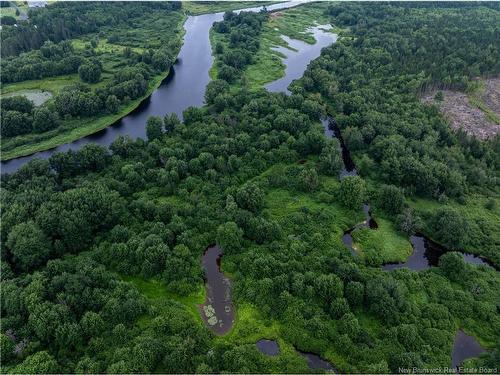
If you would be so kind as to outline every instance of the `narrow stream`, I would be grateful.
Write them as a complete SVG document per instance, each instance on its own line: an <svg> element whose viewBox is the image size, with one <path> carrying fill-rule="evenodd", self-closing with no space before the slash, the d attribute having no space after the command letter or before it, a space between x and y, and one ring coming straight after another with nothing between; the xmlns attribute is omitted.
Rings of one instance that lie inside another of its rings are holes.
<svg viewBox="0 0 500 375"><path fill-rule="evenodd" d="M341 147L343 163L344 165L340 173L340 179L350 176L357 176L358 174L354 163L342 137L339 129L332 118L325 118L321 120L324 130L325 136L329 138L338 138ZM360 228L378 229L378 225L371 215L371 213L369 204L365 203L363 206L363 211L365 215L365 220L361 223L355 225L344 232L342 239L343 243L350 251L353 256L357 256L356 250L353 246L352 232Z"/></svg>
<svg viewBox="0 0 500 375"><path fill-rule="evenodd" d="M413 248L413 252L409 257L406 262L400 263L388 263L382 266L382 270L390 270L402 268L408 268L415 271L427 269L433 267L438 266L440 257L449 250L421 234L417 234L410 237L410 241ZM483 265L491 268L495 268L487 262L487 260L473 254L460 252L465 262L476 265Z"/></svg>
<svg viewBox="0 0 500 375"><path fill-rule="evenodd" d="M304 352L297 349L295 350L306 360L308 367L312 369L328 370L330 372L339 373L335 366L331 363L323 359L318 355L314 353L308 352ZM275 356L279 355L280 351L279 345L276 341L272 340L264 339L260 339L256 344L258 350L262 353L269 356Z"/></svg>
<svg viewBox="0 0 500 375"><path fill-rule="evenodd" d="M200 308L202 318L210 329L217 335L222 335L228 332L231 328L234 322L234 310L231 298L231 287L229 279L223 273L220 269L220 265L222 254L222 250L216 245L207 248L203 256L202 261L203 268L205 272L206 284L206 301Z"/></svg>
<svg viewBox="0 0 500 375"><path fill-rule="evenodd" d="M389 270L401 268L408 268L414 270L421 270L429 268L433 266L438 266L440 256L449 250L420 233L409 237L413 248L413 252L405 263L388 263L382 266L382 270ZM336 137L339 141L341 147L344 166L340 174L341 179L347 176L354 176L358 175L355 165L342 137L339 129L332 118L321 119L325 136L329 138ZM375 230L378 226L376 222L372 217L370 211L370 206L364 203L363 208L365 215L365 221L354 226L345 231L342 239L344 244L350 251L352 255L357 256L356 250L353 246L352 232L359 228L368 227ZM493 263L484 258L470 253L460 252L465 262L470 264L481 265L497 269Z"/></svg>

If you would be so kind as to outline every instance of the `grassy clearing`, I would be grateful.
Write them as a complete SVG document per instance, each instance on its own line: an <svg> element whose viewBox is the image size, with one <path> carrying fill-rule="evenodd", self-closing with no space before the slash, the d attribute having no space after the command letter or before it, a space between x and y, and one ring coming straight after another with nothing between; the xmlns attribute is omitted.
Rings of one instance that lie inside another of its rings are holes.
<svg viewBox="0 0 500 375"><path fill-rule="evenodd" d="M3 18L3 16L7 16L11 17L18 18L18 16L16 16L16 8L14 7L4 7L0 8L0 14Z"/></svg>
<svg viewBox="0 0 500 375"><path fill-rule="evenodd" d="M412 247L407 238L400 234L389 220L377 217L376 221L379 227L375 230L371 230L367 228L363 228L356 230L352 233L355 247L359 251L361 256L378 256L383 263L390 262L404 262L412 252Z"/></svg>
<svg viewBox="0 0 500 375"><path fill-rule="evenodd" d="M17 91L26 90L37 90L48 91L54 94L59 91L63 88L70 85L80 82L79 78L77 74L73 74L69 75L64 75L55 77L51 77L39 80L31 80L14 83L6 84L2 85L1 92L2 90L2 94L12 93Z"/></svg>
<svg viewBox="0 0 500 375"><path fill-rule="evenodd" d="M272 188L268 189L265 199L267 212L269 213L270 217L277 221L286 232L292 232L297 229L290 219L294 214L306 210L318 213L323 212L328 221L321 220L307 224L327 234L324 240L325 247L341 249L345 248L342 241L342 237L345 230L364 220L364 215L361 209L355 211L347 209L337 202L335 196L335 192L339 186L339 182L336 178L325 176L320 176L320 185L316 191L309 193L298 191L294 189L280 188ZM279 164L272 167L262 174L260 177L283 175L287 166L283 164ZM314 165L315 160L308 160L307 164Z"/></svg>
<svg viewBox="0 0 500 375"><path fill-rule="evenodd" d="M198 292L187 296L179 296L168 291L166 287L162 282L153 279L147 280L139 277L123 275L120 275L121 279L134 285L143 296L147 298L150 303L161 311L161 307L167 304L174 302L182 304L187 311L201 324L202 320L197 306L203 304L205 299L205 289L200 285ZM148 324L151 320L149 316L144 316L138 322L139 326Z"/></svg>
<svg viewBox="0 0 500 375"><path fill-rule="evenodd" d="M452 200L445 203L441 203L435 200L420 198L413 199L408 202L411 207L425 215L429 215L446 206L451 207L457 211L471 222L482 221L487 222L498 228L500 227L500 197L496 196L486 196L478 194L468 195L465 205ZM496 231L493 238L494 238L496 243L500 243L500 232ZM493 207L487 209L487 206L493 202Z"/></svg>
<svg viewBox="0 0 500 375"><path fill-rule="evenodd" d="M281 324L276 321L271 321L264 319L256 308L252 304L245 303L237 307L236 312L235 324L233 328L227 335L215 337L215 340L235 345L253 345L257 351L255 344L259 339L268 339L277 341L279 346L280 351L278 355L273 357L261 354L262 358L269 363L273 373L283 371L283 366L287 366L290 371L297 372L298 368L300 373L307 373L310 371L304 358L295 350L294 346L285 340L280 336Z"/></svg>

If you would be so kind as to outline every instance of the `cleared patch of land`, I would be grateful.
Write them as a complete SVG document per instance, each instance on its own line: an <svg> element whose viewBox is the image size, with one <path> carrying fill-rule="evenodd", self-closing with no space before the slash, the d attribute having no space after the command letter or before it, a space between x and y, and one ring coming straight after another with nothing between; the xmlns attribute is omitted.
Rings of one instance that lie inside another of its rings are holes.
<svg viewBox="0 0 500 375"><path fill-rule="evenodd" d="M462 129L467 133L481 139L485 139L493 137L500 131L500 78L493 78L482 81L478 81L475 88L468 93L458 91L442 90L443 96L443 101L436 100L437 89L426 94L422 99L425 103L437 105L442 113L449 118L453 129Z"/></svg>

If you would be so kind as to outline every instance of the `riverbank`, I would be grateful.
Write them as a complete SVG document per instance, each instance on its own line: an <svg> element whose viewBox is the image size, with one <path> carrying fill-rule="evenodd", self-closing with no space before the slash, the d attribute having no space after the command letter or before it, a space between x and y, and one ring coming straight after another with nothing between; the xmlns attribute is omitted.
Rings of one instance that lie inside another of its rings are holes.
<svg viewBox="0 0 500 375"><path fill-rule="evenodd" d="M149 79L147 91L140 97L121 105L116 113L110 114L101 113L95 116L70 119L62 119L60 127L40 134L31 133L1 140L0 151L0 160L5 161L52 149L75 141L103 130L112 125L133 112L159 88L162 82L168 78L171 71L170 69L153 76ZM160 30L170 37L169 45L175 60L179 55L185 33L184 24L188 17L180 12L171 12L165 14L147 15L141 18L139 26L136 31L136 39L121 41L121 44L111 43L109 39L116 32L121 30L125 33L129 27L124 27L119 30L107 30L105 38L91 34L78 38L70 39L75 50L83 50L88 49L91 41L98 37L98 43L93 49L103 66L102 76L100 82L87 85L92 90L104 86L113 78L113 74L129 63L123 53L125 48L129 47L134 53L140 53L145 49L137 45L141 43L145 45L157 43L156 41L150 41L150 35L149 31L152 26L147 22L148 20L161 22ZM2 95L14 93L21 90L35 89L49 92L54 95L64 88L81 82L77 74L72 74L36 80L16 82L2 86Z"/></svg>
<svg viewBox="0 0 500 375"><path fill-rule="evenodd" d="M64 144L75 141L83 137L93 134L106 128L112 125L138 108L142 102L148 99L151 95L161 84L168 76L170 71L157 76L151 80L146 94L124 106L118 113L86 119L76 119L71 121L68 125L68 127L77 122L80 126L69 131L36 143L19 146L11 150L4 151L2 146L0 159L3 161L29 155L40 151L44 151L58 146ZM56 131L61 129L54 129Z"/></svg>

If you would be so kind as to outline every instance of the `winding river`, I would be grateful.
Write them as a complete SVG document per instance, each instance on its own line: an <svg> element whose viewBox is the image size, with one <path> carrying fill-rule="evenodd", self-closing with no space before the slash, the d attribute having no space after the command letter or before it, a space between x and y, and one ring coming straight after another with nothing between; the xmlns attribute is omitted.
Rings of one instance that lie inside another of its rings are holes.
<svg viewBox="0 0 500 375"><path fill-rule="evenodd" d="M400 268L406 268L417 271L427 269L434 266L438 266L440 256L450 250L435 242L421 234L415 234L409 238L413 248L413 252L404 263L388 263L382 266L382 269L388 271ZM482 265L488 267L494 268L493 264L489 264L488 261L476 255L467 253L460 252L460 253L466 263L477 265Z"/></svg>
<svg viewBox="0 0 500 375"><path fill-rule="evenodd" d="M140 104L138 108L115 123L103 130L70 143L64 144L52 149L1 162L1 173L10 173L14 172L30 160L36 157L46 159L56 152L72 150L77 150L88 143L94 143L108 147L117 137L127 135L133 138L145 138L145 124L149 116L162 116L175 112L181 119L183 110L191 106L203 106L205 89L210 80L209 71L213 62L211 46L209 38L209 31L213 24L223 19L223 12L188 17L184 25L185 33L183 43L176 63L172 68L170 74L152 94ZM266 10L271 11L294 7L304 3L296 1L268 5ZM259 12L263 7L241 9L235 12L248 11ZM302 73L310 60L304 66ZM319 47L318 56L322 47Z"/></svg>

